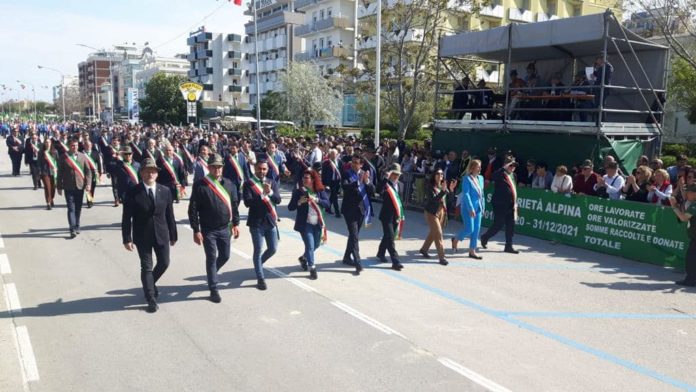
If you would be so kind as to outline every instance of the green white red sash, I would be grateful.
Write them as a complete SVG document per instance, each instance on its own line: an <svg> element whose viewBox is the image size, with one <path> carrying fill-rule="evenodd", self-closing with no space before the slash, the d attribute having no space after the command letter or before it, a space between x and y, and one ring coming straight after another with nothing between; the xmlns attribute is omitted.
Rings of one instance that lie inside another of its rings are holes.
<svg viewBox="0 0 696 392"><path fill-rule="evenodd" d="M272 168L274 172L280 176L280 173L279 168L276 162L275 161L275 157L273 156L269 156L268 162L269 166L270 167Z"/></svg>
<svg viewBox="0 0 696 392"><path fill-rule="evenodd" d="M74 159L69 155L66 154L66 159L65 159L68 164L75 172L75 173L80 179L84 181L85 175L83 170L75 159Z"/></svg>
<svg viewBox="0 0 696 392"><path fill-rule="evenodd" d="M335 175L334 179L336 179L340 180L341 176L341 174L336 164L333 160L329 159L328 160L330 163L332 170L333 171Z"/></svg>
<svg viewBox="0 0 696 392"><path fill-rule="evenodd" d="M251 179L252 189L262 200L266 206L273 219L273 222L277 222L277 214L275 208L269 197L263 193L263 183L254 176L252 176Z"/></svg>
<svg viewBox="0 0 696 392"><path fill-rule="evenodd" d="M99 182L99 175L96 162L91 158L90 154L86 153L84 154L87 159L88 164L93 172L96 178L96 181Z"/></svg>
<svg viewBox="0 0 696 392"><path fill-rule="evenodd" d="M54 179L54 182L57 178L57 163L55 158L50 154L48 150L46 150L45 152L44 150L44 155L46 162L53 174L52 175Z"/></svg>
<svg viewBox="0 0 696 392"><path fill-rule="evenodd" d="M138 156L142 157L142 153L141 149L137 146L135 142L130 142L131 147L137 152Z"/></svg>
<svg viewBox="0 0 696 392"><path fill-rule="evenodd" d="M131 178L134 184L140 183L139 182L139 181L137 173L130 163L124 161L124 168L126 172Z"/></svg>
<svg viewBox="0 0 696 392"><path fill-rule="evenodd" d="M318 217L319 223L322 227L322 243L326 242L328 238L328 235L323 209L321 209L314 199L317 198L317 193L313 192L307 187L305 187L305 191L307 192L308 196L308 203L311 208L317 213Z"/></svg>
<svg viewBox="0 0 696 392"><path fill-rule="evenodd" d="M175 169L174 168L172 164L163 156L161 156L161 161L162 161L165 168L173 180L175 187L177 198L178 199L180 199L180 184L176 175Z"/></svg>
<svg viewBox="0 0 696 392"><path fill-rule="evenodd" d="M228 155L228 159L235 171L236 172L241 184L243 185L245 178L243 171L239 162L236 156Z"/></svg>
<svg viewBox="0 0 696 392"><path fill-rule="evenodd" d="M194 161L194 160L190 153L189 152L186 148L182 146L181 149L184 153L186 157L189 161L192 165Z"/></svg>
<svg viewBox="0 0 696 392"><path fill-rule="evenodd" d="M516 221L518 217L517 200L517 196L516 187L512 175L506 172L503 174L505 174L504 178L507 184L511 191L513 198L514 214L514 218Z"/></svg>
<svg viewBox="0 0 696 392"><path fill-rule="evenodd" d="M179 162L182 167L185 166L184 163L183 159L179 153L175 153L174 155L174 159L175 159Z"/></svg>
<svg viewBox="0 0 696 392"><path fill-rule="evenodd" d="M391 184L387 184L386 191L394 207L396 215L397 221L397 228L395 228L395 235L397 240L401 240L402 236L405 219L405 215L404 212L403 205L398 194Z"/></svg>
<svg viewBox="0 0 696 392"><path fill-rule="evenodd" d="M214 178L210 174L202 178L206 184L220 200L224 203L228 210L229 214L229 219L232 223L233 214L231 202L231 198L229 194L226 189L222 186L218 180Z"/></svg>
<svg viewBox="0 0 696 392"><path fill-rule="evenodd" d="M208 165L204 160L199 157L198 158L197 160L199 164L203 169L205 175L208 175L209 172Z"/></svg>

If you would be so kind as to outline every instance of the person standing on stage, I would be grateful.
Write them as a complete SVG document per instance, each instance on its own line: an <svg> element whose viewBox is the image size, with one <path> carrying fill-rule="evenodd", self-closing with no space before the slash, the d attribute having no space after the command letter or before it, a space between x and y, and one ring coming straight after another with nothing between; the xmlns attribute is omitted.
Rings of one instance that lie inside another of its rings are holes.
<svg viewBox="0 0 696 392"><path fill-rule="evenodd" d="M338 200L339 194L341 187L341 163L338 159L338 152L334 149L330 149L328 158L322 164L321 177L322 175L322 182L328 189L330 193L329 199L330 203L326 209L327 214L332 214L332 209L335 210L335 216L340 219L341 215Z"/></svg>
<svg viewBox="0 0 696 392"><path fill-rule="evenodd" d="M405 213L400 196L403 186L398 180L401 174L401 166L397 163L393 163L388 166L386 174L386 180L383 185L382 197L383 201L379 217L382 225L383 235L378 249L377 258L380 263L384 263L388 262L385 256L385 252L389 252L392 264L392 269L399 271L404 269L398 258L398 254L395 248L395 239L401 239L405 220Z"/></svg>
<svg viewBox="0 0 696 392"><path fill-rule="evenodd" d="M194 173L193 183L197 182L201 180L208 175L209 171L208 165L209 155L209 148L207 145L201 144L198 150L198 156L193 166L193 175Z"/></svg>
<svg viewBox="0 0 696 392"><path fill-rule="evenodd" d="M223 177L231 180L235 185L237 189L237 199L241 201L242 186L250 176L250 171L249 166L245 157L242 153L240 153L236 143L229 144L229 152L225 160L225 165L223 171Z"/></svg>
<svg viewBox="0 0 696 392"><path fill-rule="evenodd" d="M60 157L58 163L58 181L56 186L59 196L65 191L68 219L70 230L70 239L75 238L80 232L80 221L82 205L85 192L89 192L92 180L92 174L85 156L78 152L78 140L74 139L69 142L67 153Z"/></svg>
<svg viewBox="0 0 696 392"><path fill-rule="evenodd" d="M481 237L481 246L486 250L488 241L505 226L505 246L504 251L508 253L517 254L520 252L513 248L513 239L515 222L518 217L518 212L516 182L514 173L518 165L514 158L510 157L505 159L502 168L494 172L491 178L495 185L492 200L494 219L493 223Z"/></svg>
<svg viewBox="0 0 696 392"><path fill-rule="evenodd" d="M13 128L10 136L6 140L6 144L8 148L8 153L11 161L12 167L12 176L19 176L21 167L21 160L24 148L22 140L19 134L19 127L18 125Z"/></svg>
<svg viewBox="0 0 696 392"><path fill-rule="evenodd" d="M51 138L46 138L42 145L39 155L39 171L41 179L42 179L47 210L51 210L55 206L54 201L56 189L58 170L58 155L53 146Z"/></svg>
<svg viewBox="0 0 696 392"><path fill-rule="evenodd" d="M255 173L245 183L242 190L244 203L248 210L247 224L252 238L253 246L253 261L257 279L257 288L262 291L267 289L264 276L263 264L276 253L279 234L277 228L278 217L275 206L279 204L281 200L278 183L268 178L268 163L262 159L258 159L255 165ZM261 252L264 240L267 248L262 254Z"/></svg>
<svg viewBox="0 0 696 392"><path fill-rule="evenodd" d="M120 154L121 158L120 160L112 160L112 164L115 168L113 172L117 177L118 199L121 203L124 200L127 190L138 184L140 180L138 175L140 166L139 163L133 161L132 150L128 145L121 148Z"/></svg>
<svg viewBox="0 0 696 392"><path fill-rule="evenodd" d="M87 193L87 208L92 208L94 201L95 190L97 185L100 181L103 173L103 166L99 152L94 147L91 141L87 137L83 142L83 151L82 151L86 158L92 173L92 180L90 188L90 192Z"/></svg>
<svg viewBox="0 0 696 392"><path fill-rule="evenodd" d="M462 179L462 190L458 198L458 204L460 207L463 227L456 236L452 238L452 248L457 251L457 243L466 237L470 237L469 252L468 257L479 260L483 258L476 254L477 245L479 237L482 217L485 211L484 177L480 175L482 165L480 160L474 159L469 164Z"/></svg>
<svg viewBox="0 0 696 392"><path fill-rule="evenodd" d="M457 185L457 180L446 183L443 169L437 169L433 174L432 180L429 181L429 185L425 190L426 202L424 212L425 218L429 228L429 232L419 252L426 258L430 258L428 251L434 241L436 247L440 264L445 265L449 265L445 257L443 238L443 231L447 221L446 197L449 193L453 192Z"/></svg>
<svg viewBox="0 0 696 392"><path fill-rule="evenodd" d="M189 203L188 214L191 227L194 233L193 238L196 245L203 245L206 257L206 265L207 281L210 292L210 301L220 304L221 298L218 289L218 273L221 267L229 260L231 246L229 237L233 236L236 240L239 236L239 218L237 192L235 184L222 176L224 162L220 155L214 154L208 163L209 173L199 181L194 182Z"/></svg>
<svg viewBox="0 0 696 392"><path fill-rule="evenodd" d="M156 161L161 170L157 180L159 184L161 184L169 189L172 195L173 200L178 204L185 193L185 188L188 184L187 176L184 168L181 162L176 158L174 148L171 144L167 144L164 148L164 152L160 155L158 160Z"/></svg>
<svg viewBox="0 0 696 392"><path fill-rule="evenodd" d="M680 221L685 222L689 222L687 226L687 233L689 240L689 245L686 252L685 266L686 274L685 279L675 282L678 285L692 287L696 286L696 185L692 184L686 186L685 193L686 198L683 210L679 205L679 203L675 197L670 197L669 202L674 212Z"/></svg>
<svg viewBox="0 0 696 392"><path fill-rule="evenodd" d="M315 170L308 169L303 173L302 183L302 187L294 189L288 207L291 212L297 210L297 214L294 226L294 230L301 234L305 247L305 253L299 258L302 269L306 271L309 268L311 280L317 279L317 274L314 257L314 252L319 246L327 240L327 231L326 224L322 209L329 206L329 201L319 175Z"/></svg>
<svg viewBox="0 0 696 392"><path fill-rule="evenodd" d="M363 162L361 156L356 154L351 157L350 167L343 173L342 182L343 198L341 208L342 213L348 229L348 239L343 259L344 264L355 266L357 275L363 270L359 250L359 235L362 225L369 225L374 215L370 198L375 193L375 188L371 180L370 172L362 169Z"/></svg>
<svg viewBox="0 0 696 392"><path fill-rule="evenodd" d="M156 300L159 294L156 284L167 269L170 262L170 246L174 246L178 238L176 223L173 208L171 193L167 187L159 185L156 181L160 170L153 159L145 158L139 171L143 181L127 191L123 204L122 223L121 222L123 244L126 250L132 251L135 245L139 256L141 268L141 280L145 296L148 303L147 312L152 313L157 312L158 306ZM157 264L153 269L153 250L157 259Z"/></svg>
<svg viewBox="0 0 696 392"><path fill-rule="evenodd" d="M40 150L40 144L39 146L38 136L36 132L30 132L29 137L26 139L24 149L24 159L25 165L29 166L30 172L32 179L33 189L36 190L41 187L39 168L38 162Z"/></svg>

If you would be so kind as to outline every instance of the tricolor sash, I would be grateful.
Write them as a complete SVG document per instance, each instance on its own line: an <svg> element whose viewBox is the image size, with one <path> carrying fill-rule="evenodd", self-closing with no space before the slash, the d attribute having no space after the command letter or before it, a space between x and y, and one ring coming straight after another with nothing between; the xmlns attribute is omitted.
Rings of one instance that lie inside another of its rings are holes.
<svg viewBox="0 0 696 392"><path fill-rule="evenodd" d="M270 168L279 176L280 176L280 173L278 165L275 161L275 156L270 156L268 161L269 167Z"/></svg>
<svg viewBox="0 0 696 392"><path fill-rule="evenodd" d="M395 229L395 235L397 240L401 240L402 236L405 219L405 216L402 202L398 193L393 187L392 185L388 183L385 188L387 194L392 203L396 213L397 222L397 226Z"/></svg>
<svg viewBox="0 0 696 392"><path fill-rule="evenodd" d="M221 185L219 181L210 175L206 175L203 179L205 183L220 200L224 203L228 210L229 214L229 221L231 224L233 217L233 213L231 201L231 197L225 188Z"/></svg>
<svg viewBox="0 0 696 392"><path fill-rule="evenodd" d="M244 173L238 160L236 156L228 155L228 159L236 173L240 181L240 186L243 186L244 181L245 183L245 178Z"/></svg>
<svg viewBox="0 0 696 392"><path fill-rule="evenodd" d="M365 215L365 219L364 223L365 227L370 226L373 214L371 204L365 188L365 184L360 181L360 177L358 175L354 170L350 169L348 173L351 179L351 181L355 181L358 186L358 191L362 202L364 207Z"/></svg>
<svg viewBox="0 0 696 392"><path fill-rule="evenodd" d="M504 178L507 184L511 191L513 198L514 215L514 219L517 220L518 216L517 201L517 196L516 187L512 175L506 172L503 174L505 174Z"/></svg>
<svg viewBox="0 0 696 392"><path fill-rule="evenodd" d="M311 191L308 187L305 187L305 191L307 192L308 196L308 202L309 206L317 213L318 217L319 223L322 227L322 243L326 243L328 239L328 235L327 228L325 222L324 212L323 211L314 199L318 197L316 193Z"/></svg>
<svg viewBox="0 0 696 392"><path fill-rule="evenodd" d="M136 143L132 142L130 142L130 144L133 150L135 150L137 152L138 156L142 157L142 152L140 148L138 147Z"/></svg>
<svg viewBox="0 0 696 392"><path fill-rule="evenodd" d="M206 175L207 176L209 172L208 165L204 160L199 157L198 156L197 161L199 164L203 169L204 175Z"/></svg>
<svg viewBox="0 0 696 392"><path fill-rule="evenodd" d="M130 163L123 161L124 165L123 166L126 172L132 180L134 184L138 184L139 182L138 175L137 173Z"/></svg>
<svg viewBox="0 0 696 392"><path fill-rule="evenodd" d="M58 172L56 159L50 154L48 150L47 150L45 151L44 152L44 157L50 170L52 171L52 176L54 179L54 181L56 181Z"/></svg>
<svg viewBox="0 0 696 392"><path fill-rule="evenodd" d="M193 164L194 160L192 156L186 148L182 146L181 149L184 153L190 164Z"/></svg>
<svg viewBox="0 0 696 392"><path fill-rule="evenodd" d="M252 176L250 180L251 180L251 187L254 192L260 197L266 206L273 219L274 225L277 221L277 215L275 207L268 196L263 193L263 184L256 176Z"/></svg>
<svg viewBox="0 0 696 392"><path fill-rule="evenodd" d="M180 187L181 187L177 177L176 174L175 170L172 164L163 156L161 156L161 161L162 161L165 168L173 180L176 192L177 199L180 199Z"/></svg>
<svg viewBox="0 0 696 392"><path fill-rule="evenodd" d="M341 174L335 162L330 159L327 160L330 162L330 165L334 174L333 179L336 180L340 180L341 176Z"/></svg>
<svg viewBox="0 0 696 392"><path fill-rule="evenodd" d="M185 166L182 156L178 153L175 153L174 155L174 159L175 159L183 166L181 167Z"/></svg>
<svg viewBox="0 0 696 392"><path fill-rule="evenodd" d="M77 161L70 156L66 154L66 159L65 159L69 166L71 166L75 173L80 179L84 181L85 175L83 169L78 165Z"/></svg>

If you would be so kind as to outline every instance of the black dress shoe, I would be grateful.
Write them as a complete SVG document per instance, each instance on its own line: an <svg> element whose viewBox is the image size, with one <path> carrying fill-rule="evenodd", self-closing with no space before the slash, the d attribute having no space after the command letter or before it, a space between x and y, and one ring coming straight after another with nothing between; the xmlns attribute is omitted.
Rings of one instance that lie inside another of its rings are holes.
<svg viewBox="0 0 696 392"><path fill-rule="evenodd" d="M147 312L150 313L154 313L159 309L158 305L155 300L150 300L149 302L148 300Z"/></svg>
<svg viewBox="0 0 696 392"><path fill-rule="evenodd" d="M298 259L300 263L301 267L303 271L307 271L308 269L307 260L304 256L300 256Z"/></svg>
<svg viewBox="0 0 696 392"><path fill-rule="evenodd" d="M360 262L355 262L354 265L355 265L356 273L357 274L359 275L363 268Z"/></svg>
<svg viewBox="0 0 696 392"><path fill-rule="evenodd" d="M51 210L51 207L49 203L46 207L46 210Z"/></svg>
<svg viewBox="0 0 696 392"><path fill-rule="evenodd" d="M429 259L431 257L427 252L427 251L420 250L420 253L424 258Z"/></svg>
<svg viewBox="0 0 696 392"><path fill-rule="evenodd" d="M218 290L211 290L210 293L210 301L214 303L221 303L221 297Z"/></svg>
<svg viewBox="0 0 696 392"><path fill-rule="evenodd" d="M74 231L70 231L70 238L72 239L76 238L76 233Z"/></svg>
<svg viewBox="0 0 696 392"><path fill-rule="evenodd" d="M696 283L695 281L681 280L680 281L676 281L675 284L682 286L691 287L696 287Z"/></svg>
<svg viewBox="0 0 696 392"><path fill-rule="evenodd" d="M267 286L264 279L258 279L257 284L257 289L262 291L267 289Z"/></svg>
<svg viewBox="0 0 696 392"><path fill-rule="evenodd" d="M310 268L310 279L312 280L316 280L318 278L316 268L312 268L311 270Z"/></svg>
<svg viewBox="0 0 696 392"><path fill-rule="evenodd" d="M396 271L400 271L405 267L399 262L395 262L393 263L391 268Z"/></svg>
<svg viewBox="0 0 696 392"><path fill-rule="evenodd" d="M81 228L77 227L75 229L75 234L79 234L78 235L82 232L80 232L80 229Z"/></svg>
<svg viewBox="0 0 696 392"><path fill-rule="evenodd" d="M339 213L338 213L334 216L337 218L342 218L342 215Z"/></svg>
<svg viewBox="0 0 696 392"><path fill-rule="evenodd" d="M33 190L37 190L38 189L35 185L33 188Z"/></svg>
<svg viewBox="0 0 696 392"><path fill-rule="evenodd" d="M55 207L55 203L53 201L50 203L51 207Z"/></svg>
<svg viewBox="0 0 696 392"><path fill-rule="evenodd" d="M487 245L488 241L483 239L482 237L480 241L481 242L481 246L483 249L487 249Z"/></svg>
<svg viewBox="0 0 696 392"><path fill-rule="evenodd" d="M443 265L444 266L448 265L450 263L445 259L444 258L439 260L439 264Z"/></svg>
<svg viewBox="0 0 696 392"><path fill-rule="evenodd" d="M480 260L483 258L481 256L469 254L468 257L473 259Z"/></svg>
<svg viewBox="0 0 696 392"><path fill-rule="evenodd" d="M521 253L519 251L512 248L508 248L504 249L505 254L506 253L517 254Z"/></svg>
<svg viewBox="0 0 696 392"><path fill-rule="evenodd" d="M389 262L386 258L385 256L381 256L377 255L376 257L379 263L387 263Z"/></svg>

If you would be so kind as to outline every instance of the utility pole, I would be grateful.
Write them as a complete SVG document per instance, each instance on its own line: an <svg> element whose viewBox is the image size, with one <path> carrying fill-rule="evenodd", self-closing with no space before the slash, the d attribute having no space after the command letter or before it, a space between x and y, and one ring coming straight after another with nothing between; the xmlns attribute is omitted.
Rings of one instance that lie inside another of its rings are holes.
<svg viewBox="0 0 696 392"><path fill-rule="evenodd" d="M65 93L66 95L65 82L65 74L64 74L60 71L54 68L38 65L38 69L44 69L53 71L59 73L61 76L61 96L62 104L63 118L63 122L67 121L66 120Z"/></svg>
<svg viewBox="0 0 696 392"><path fill-rule="evenodd" d="M376 21L376 77L375 81L376 85L375 106L375 117L374 146L376 150L379 147L380 133L380 106L381 84L381 22L382 0L377 0Z"/></svg>

